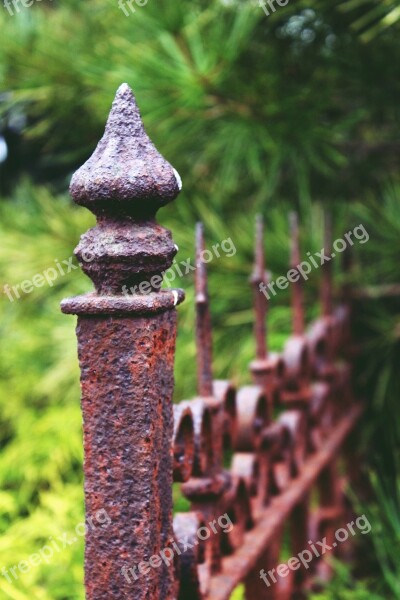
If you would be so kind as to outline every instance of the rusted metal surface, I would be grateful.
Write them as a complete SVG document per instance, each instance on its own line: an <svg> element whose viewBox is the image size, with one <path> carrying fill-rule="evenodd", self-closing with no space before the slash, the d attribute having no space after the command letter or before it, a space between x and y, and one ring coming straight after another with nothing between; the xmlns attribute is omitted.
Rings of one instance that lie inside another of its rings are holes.
<svg viewBox="0 0 400 600"><path fill-rule="evenodd" d="M245 386L239 390L237 398L237 406L239 426L235 449L239 451L254 451L261 445L262 432L268 421L268 401L266 396L261 388L256 386Z"/></svg>
<svg viewBox="0 0 400 600"><path fill-rule="evenodd" d="M96 292L63 301L62 311L78 315L77 337L81 377L85 459L85 502L87 519L102 508L110 517L110 525L102 530L88 527L86 536L85 565L86 599L91 600L122 600L128 598L152 600L171 599L175 592L174 571L163 563L158 569L148 568L146 577L136 578L129 571L172 544L172 445L174 424L172 407L173 373L176 327L175 305L183 299L183 291L160 291L163 271L171 265L176 251L170 232L155 223L154 216L157 209L177 196L180 184L172 168L157 151L145 133L134 97L126 83L117 92L103 137L92 156L72 178L71 193L76 202L90 209L97 216L97 225L83 236L75 252L85 271L95 284ZM175 468L184 480L191 464L190 433L185 438L185 456L183 465L176 465L180 455L179 432L175 437L176 449ZM130 288L144 281L149 282L148 295L139 288L123 293L123 286Z"/></svg>
<svg viewBox="0 0 400 600"><path fill-rule="evenodd" d="M71 182L71 193L76 203L86 207L96 214L124 214L133 218L153 217L158 208L173 200L178 195L180 188L179 176L154 146L144 129L139 110L132 92L127 84L122 84L118 91L107 122L105 133L91 157L74 175ZM149 243L153 244L156 256L160 253L157 239L151 229Z"/></svg>
<svg viewBox="0 0 400 600"><path fill-rule="evenodd" d="M293 509L301 500L306 492L315 484L318 476L324 468L338 453L346 437L350 432L360 416L361 408L357 406L349 411L347 415L327 440L323 448L309 460L302 473L284 493L274 499L254 528L246 536L243 544L234 555L224 558L220 574L213 577L209 593L206 597L207 600L227 600L238 583L245 580L247 575L256 565L258 557L263 555L266 549L274 540L275 536L290 515ZM280 559L272 566L276 567ZM257 600L257 598L251 598L248 600Z"/></svg>
<svg viewBox="0 0 400 600"><path fill-rule="evenodd" d="M207 594L210 588L211 576L212 552L210 540L200 540L197 535L198 530L206 525L200 514L195 512L177 514L174 519L174 531L177 539L185 539L189 546L188 550L181 555L179 572L180 574L180 582L178 593L178 600L185 600L193 598L202 598Z"/></svg>
<svg viewBox="0 0 400 600"><path fill-rule="evenodd" d="M287 342L282 356L269 353L266 322L268 305L260 287L267 282L263 244L263 224L259 216L256 225L255 264L251 281L254 296L256 357L249 367L256 385L242 387L235 393L233 385L226 382L212 383L211 325L206 270L202 264L196 277L197 334L199 365L199 398L182 405L192 409L195 426L195 458L193 476L181 488L195 511L206 521L226 511L234 525L229 534L216 536L211 543L211 555L207 564L207 592L199 592L199 557L192 554L185 564L196 577L196 590L190 597L209 600L227 600L238 583L245 582L245 599L297 600L306 596L316 577L328 579L331 569L325 561L317 560L308 568L290 572L286 578L268 586L260 578L260 569L275 569L279 564L285 525L290 522L290 542L293 555L307 548L310 543L325 538L331 541L334 530L345 514L344 481L338 476L336 465L341 446L358 419L362 408L352 398L349 364L343 362L344 344L349 338L349 309L344 303L333 309L330 296L332 288L331 273L325 274L322 284L323 315L306 330L301 285L295 285L292 294L293 333ZM301 261L297 215L290 215L291 244L290 265L293 270ZM226 437L235 451L231 457L229 474L223 467L221 448ZM314 487L319 493L319 506L314 510L309 502ZM197 227L197 248L204 248L203 228ZM275 420L272 415L277 408L284 409ZM231 393L230 404L226 401L229 389Z"/></svg>
<svg viewBox="0 0 400 600"><path fill-rule="evenodd" d="M236 495L232 501L232 492L236 484L231 474L224 470L223 465L224 442L227 447L236 439L236 421L237 417L236 398L236 390L229 382L213 381L212 368L212 339L206 266L200 258L205 247L203 226L199 223L196 228L196 270L195 277L196 299L196 342L198 362L198 397L182 404L192 410L194 424L194 463L192 476L182 487L182 493L192 502L192 509L202 515L205 520L210 520L230 509L228 498L235 504ZM210 541L209 568L212 574L218 572L221 562L221 543L220 536L215 534ZM203 597L200 595L192 595L193 599ZM190 571L195 572L196 568L193 564ZM227 430L231 425L232 429L229 434ZM191 558L195 560L195 554Z"/></svg>
<svg viewBox="0 0 400 600"><path fill-rule="evenodd" d="M209 305L206 269L205 265L201 258L205 248L203 228L202 224L198 223L196 227L196 274L195 278L196 298L196 329L198 376L198 392L201 397L211 397L213 393L212 368L212 352L211 319Z"/></svg>
<svg viewBox="0 0 400 600"><path fill-rule="evenodd" d="M255 314L254 323L254 333L256 348L256 359L263 360L267 358L268 352L266 324L267 308L268 306L266 297L260 291L260 284L268 285L268 275L265 269L264 242L264 228L262 216L258 214L256 218L255 255L254 269L251 278L251 283L253 287L254 309Z"/></svg>
<svg viewBox="0 0 400 600"><path fill-rule="evenodd" d="M213 382L213 388L214 396L217 400L217 402L222 404L223 424L223 449L228 450L236 446L237 440L238 423L237 420L237 406L236 399L237 391L233 384L227 381L217 380Z"/></svg>
<svg viewBox="0 0 400 600"><path fill-rule="evenodd" d="M302 284L300 274L297 267L301 263L298 216L297 213L293 212L289 215L290 229L291 249L290 264L290 268L297 274L296 279L293 277L294 281L291 286L292 298L293 335L300 336L304 335L305 325Z"/></svg>
<svg viewBox="0 0 400 600"><path fill-rule="evenodd" d="M206 267L202 259L205 243L203 225L196 226L195 298L198 390L196 397L172 407L173 372L176 326L175 306L184 299L182 290L161 290L162 274L171 265L177 249L170 233L153 220L157 209L175 198L180 188L180 178L154 147L144 131L132 92L125 84L118 91L104 135L92 157L73 177L70 190L76 202L90 209L97 216L97 225L83 236L75 252L97 291L62 302L63 312L78 315L77 329L81 374L85 456L85 495L87 519L100 508L106 510L111 521L107 528L87 528L85 581L88 600L228 600L238 583L244 582L246 600L298 600L306 596L316 578L327 580L331 574L329 565L319 556L307 568L297 569L267 586L260 573L279 567L283 540L288 539L293 556L323 538L332 543L336 526L342 525L350 510L344 492L347 479L339 475L337 467L342 448L363 410L352 393L350 353L350 294L344 289L339 305L334 306L331 265L327 262L321 276L321 316L306 328L300 275L291 288L292 332L281 354L270 352L268 341L268 301L265 292L268 281L264 251L264 228L261 216L256 221L254 269L250 281L253 290L255 356L249 367L253 383L237 390L233 382L213 380L211 316ZM299 222L294 213L290 217L290 269L295 276L301 261ZM181 483L181 492L190 502L190 512L172 516L172 481ZM333 223L326 217L324 253L331 253ZM174 560L157 562L157 568L149 566L149 560L164 550L172 554ZM232 525L224 530L217 527L220 516ZM144 572L134 577L131 569L141 564ZM185 540L185 551L177 551L180 540ZM198 531L207 529L209 535L203 540Z"/></svg>
<svg viewBox="0 0 400 600"><path fill-rule="evenodd" d="M174 406L174 421L173 452L174 459L173 468L173 479L177 482L184 482L188 480L192 474L194 461L194 427L192 411L181 404Z"/></svg>
<svg viewBox="0 0 400 600"><path fill-rule="evenodd" d="M321 304L322 315L326 317L330 316L332 312L332 264L331 260L327 260L322 266ZM332 219L330 213L325 213L324 236L324 246L323 251L325 256L330 258L333 257L332 250Z"/></svg>
<svg viewBox="0 0 400 600"><path fill-rule="evenodd" d="M310 379L312 366L307 337L304 332L304 325L305 321L303 301L302 286L299 275L299 279L292 284L291 306L292 310L292 334L288 339L284 347L285 375L284 389L281 394L282 402L285 406L303 411L308 409L311 397ZM291 240L290 259L291 271L299 274L297 267L300 262L299 230L297 214L292 212L289 216L289 228Z"/></svg>
<svg viewBox="0 0 400 600"><path fill-rule="evenodd" d="M255 255L253 272L250 280L253 290L254 316L254 332L256 352L255 360L251 362L250 369L254 383L263 390L267 401L267 420L271 422L274 405L279 404L280 383L284 375L285 368L283 358L277 354L269 352L267 323L268 305L267 298L264 293L269 280L264 253L264 226L262 216L257 214L256 221L255 244Z"/></svg>

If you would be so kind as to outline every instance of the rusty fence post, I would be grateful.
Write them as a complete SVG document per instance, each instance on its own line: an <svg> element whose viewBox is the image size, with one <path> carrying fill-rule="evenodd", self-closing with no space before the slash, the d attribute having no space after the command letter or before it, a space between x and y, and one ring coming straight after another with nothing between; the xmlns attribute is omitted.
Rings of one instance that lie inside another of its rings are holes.
<svg viewBox="0 0 400 600"><path fill-rule="evenodd" d="M169 600L175 596L173 565L158 564L156 569L148 560L172 544L172 453L173 415L172 411L173 369L176 329L176 306L184 297L182 290L161 290L163 272L171 266L177 250L169 231L155 223L156 210L176 198L181 186L178 174L158 152L145 132L133 93L125 83L118 90L108 119L104 135L91 157L73 176L70 190L75 203L86 207L96 215L97 225L82 236L75 253L84 272L93 280L97 291L62 301L63 313L78 315L77 336L81 378L85 460L85 506L86 516L85 583L87 600ZM107 511L109 525L94 528L89 525L98 510Z"/></svg>

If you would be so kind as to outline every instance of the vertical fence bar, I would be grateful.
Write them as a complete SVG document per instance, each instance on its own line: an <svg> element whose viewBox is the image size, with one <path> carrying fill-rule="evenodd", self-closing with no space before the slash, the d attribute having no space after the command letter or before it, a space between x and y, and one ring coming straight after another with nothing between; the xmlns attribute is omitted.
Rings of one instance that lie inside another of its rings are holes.
<svg viewBox="0 0 400 600"><path fill-rule="evenodd" d="M195 243L196 251L195 291L197 371L198 379L198 398L191 406L195 421L195 428L198 424L204 432L199 432L200 437L205 433L208 439L208 444L205 438L200 441L199 456L206 464L201 470L194 473L195 476L182 486L183 493L191 502L193 511L198 512L207 523L217 515L224 512L222 500L224 495L230 487L231 479L229 475L223 471L223 461L222 450L224 418L221 402L214 397L214 387L212 365L212 327L208 288L208 277L207 270L203 257L205 248L204 229L203 224L199 222L196 226ZM211 573L217 573L221 566L221 542L219 536L215 535L210 540L209 545L210 549L209 562Z"/></svg>
<svg viewBox="0 0 400 600"><path fill-rule="evenodd" d="M256 360L263 361L267 358L268 354L267 335L267 325L266 321L268 306L266 298L260 291L260 284L266 286L268 282L265 270L264 243L264 230L263 219L261 215L257 215L256 222L255 256L253 273L250 280L253 288L254 320L254 335L256 343Z"/></svg>
<svg viewBox="0 0 400 600"><path fill-rule="evenodd" d="M322 472L318 479L319 500L321 516L318 531L321 539L326 539L327 543L331 548L335 542L334 534L338 526L339 519L344 510L340 511L342 502L341 493L339 489L339 477L337 471L337 465L334 459ZM326 560L318 562L318 576L321 581L329 581L332 574L332 567Z"/></svg>
<svg viewBox="0 0 400 600"><path fill-rule="evenodd" d="M211 397L213 393L212 360L212 336L211 319L208 296L208 288L206 267L202 258L205 249L204 238L204 232L202 223L197 223L196 228L196 274L195 278L196 298L196 340L197 354L198 376L198 390L199 396L206 397Z"/></svg>
<svg viewBox="0 0 400 600"><path fill-rule="evenodd" d="M291 287L292 301L292 322L293 334L301 336L304 335L305 326L304 307L302 283L299 274L298 278L294 280ZM291 212L289 216L290 233L291 241L291 247L290 264L291 270L298 272L298 266L301 261L298 217L297 213Z"/></svg>
<svg viewBox="0 0 400 600"><path fill-rule="evenodd" d="M255 227L255 246L253 271L250 280L253 290L254 322L254 334L256 349L256 360L251 363L250 367L255 383L261 387L267 395L268 401L268 425L271 425L278 381L277 375L279 359L269 353L268 342L268 327L267 323L268 309L268 292L267 287L269 278L266 269L266 264L264 248L264 224L262 215L257 215ZM249 573L245 581L245 594L246 600L251 600L255 598L262 600L272 600L277 597L277 588L262 575L278 565L281 546L281 535L277 535L274 544L272 544L261 553L255 566ZM271 455L269 452L267 470L272 470ZM270 476L268 474L268 484L270 488Z"/></svg>
<svg viewBox="0 0 400 600"><path fill-rule="evenodd" d="M302 500L294 509L291 516L291 553L295 556L308 549L309 529L308 531L309 521L309 514L310 494L308 493L304 495ZM301 568L295 571L294 576L294 598L298 599L306 597L303 593L308 573L302 565Z"/></svg>
<svg viewBox="0 0 400 600"><path fill-rule="evenodd" d="M291 551L295 557L307 547L309 532L309 513L310 493L306 493L301 500L296 506L292 512L290 520ZM291 293L291 301L292 323L293 337L304 340L305 324L303 289L300 276L296 278L292 284ZM289 227L291 244L290 249L290 266L292 271L299 275L298 266L301 262L299 220L297 212L291 212L289 215ZM291 597L298 599L304 597L303 591L307 577L307 573L304 568L294 571L293 584L293 588ZM299 406L298 416L305 415L305 421L308 422L309 408L309 386L310 382L308 377L306 377L303 384L307 390L306 393L300 387L298 397L302 397L302 401ZM309 433L307 428L304 433L306 437ZM298 375L301 376L301 368Z"/></svg>
<svg viewBox="0 0 400 600"><path fill-rule="evenodd" d="M172 399L176 320L175 306L184 299L182 290L161 290L163 272L170 267L177 250L169 231L155 223L154 216L159 207L175 199L181 187L179 176L155 148L145 132L133 93L124 83L118 91L111 110L104 135L90 159L75 174L71 183L71 194L76 203L88 208L97 216L97 225L83 235L75 253L83 270L94 281L96 292L62 301L62 312L78 315L77 336L81 378L85 460L85 506L86 514L85 583L87 600L168 600L174 597L174 580L173 565L160 564L156 569L148 566L154 556L172 543L172 463L171 447L173 431ZM104 527L90 527L92 519L99 510L107 512L108 518Z"/></svg>
<svg viewBox="0 0 400 600"><path fill-rule="evenodd" d="M322 271L321 299L322 313L323 317L329 317L332 312L332 265L331 260L327 260L323 266ZM332 219L330 213L325 213L324 218L324 253L326 257L332 258Z"/></svg>
<svg viewBox="0 0 400 600"><path fill-rule="evenodd" d="M249 365L254 383L262 388L267 398L268 410L267 420L271 423L274 407L279 401L279 387L283 369L283 362L280 356L269 351L268 340L268 326L267 322L269 298L269 275L266 269L266 263L264 249L264 225L262 215L257 215L256 219L254 264L250 282L253 292L254 325L253 329L256 349L255 359Z"/></svg>

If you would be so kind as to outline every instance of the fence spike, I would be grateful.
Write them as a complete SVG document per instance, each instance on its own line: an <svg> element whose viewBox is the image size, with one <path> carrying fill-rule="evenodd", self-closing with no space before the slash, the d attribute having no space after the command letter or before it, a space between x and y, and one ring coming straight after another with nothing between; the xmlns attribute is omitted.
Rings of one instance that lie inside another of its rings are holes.
<svg viewBox="0 0 400 600"><path fill-rule="evenodd" d="M351 291L352 287L351 280L351 276L354 266L354 251L350 245L342 255L341 265L341 269L344 279L341 288L340 292L340 296L341 302L347 304L351 304Z"/></svg>
<svg viewBox="0 0 400 600"><path fill-rule="evenodd" d="M255 253L253 273L250 280L253 288L254 322L254 333L256 344L256 360L262 360L268 357L267 328L267 320L268 304L267 299L260 289L260 285L266 286L268 282L268 278L265 269L264 238L264 225L262 215L258 214L256 217L255 236Z"/></svg>
<svg viewBox="0 0 400 600"><path fill-rule="evenodd" d="M172 467L171 444L173 433L172 395L176 323L175 305L183 300L183 290L160 290L164 271L170 267L177 251L170 232L157 224L154 217L158 208L174 199L181 187L179 176L158 152L145 132L133 93L126 83L118 89L104 134L92 156L73 176L70 190L75 202L90 209L97 216L97 225L82 236L75 253L84 271L94 281L96 292L62 301L62 312L78 315L77 337L81 373L82 407L84 425L86 538L85 559L86 600L159 600L174 597L174 572L163 563L158 569L150 569L144 578L135 576L135 569L152 554L158 554L172 544ZM95 524L99 511L108 516L107 523Z"/></svg>
<svg viewBox="0 0 400 600"><path fill-rule="evenodd" d="M333 256L332 249L332 218L330 213L325 212L324 217L324 253L330 260L326 261L322 268L321 291L321 303L322 315L327 317L332 314L332 294L333 290L332 273L332 260Z"/></svg>
<svg viewBox="0 0 400 600"><path fill-rule="evenodd" d="M296 282L292 283L291 289L292 295L292 319L293 335L304 335L305 325L303 291L301 280L300 277ZM297 271L301 261L298 216L296 212L291 212L289 215L289 225L291 242L290 263L290 268Z"/></svg>
<svg viewBox="0 0 400 600"><path fill-rule="evenodd" d="M202 223L197 223L196 228L196 260L195 283L196 321L196 339L197 353L198 375L198 394L203 397L211 397L213 393L212 358L212 329L209 302L207 274L207 270L202 255L205 249L204 234L204 228Z"/></svg>

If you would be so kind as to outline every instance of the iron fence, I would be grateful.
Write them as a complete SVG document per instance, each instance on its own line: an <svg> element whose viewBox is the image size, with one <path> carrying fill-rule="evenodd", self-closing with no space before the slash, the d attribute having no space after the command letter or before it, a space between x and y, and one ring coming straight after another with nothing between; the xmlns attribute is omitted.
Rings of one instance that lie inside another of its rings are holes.
<svg viewBox="0 0 400 600"><path fill-rule="evenodd" d="M93 281L97 291L63 301L62 312L79 315L77 330L81 376L85 458L85 502L87 519L98 510L106 510L111 521L106 528L87 528L85 558L85 585L88 600L168 600L227 600L240 582L244 583L247 600L303 598L316 582L328 581L332 569L322 550L327 547L341 557L348 547L337 543L335 531L353 517L345 491L351 469L341 468L342 458L352 461L350 435L363 409L352 393L350 349L351 306L345 299L333 306L332 279L329 265L324 266L321 290L321 316L306 328L300 275L292 285L293 332L280 355L269 351L266 326L268 301L260 289L269 282L265 266L262 219L257 219L254 270L250 281L254 291L256 355L250 366L252 384L237 390L230 381L215 381L212 372L212 338L206 267L200 256L204 248L203 227L196 226L196 334L198 358L198 397L172 406L177 305L185 298L182 290L161 289L163 272L171 266L177 250L169 231L155 223L155 211L176 197L181 187L179 176L155 148L145 132L133 94L125 83L118 91L103 136L91 158L74 175L70 189L75 202L90 209L97 216L97 225L82 236L76 252L82 268ZM295 274L300 261L299 230L296 215L290 215L291 267ZM191 502L190 512L172 515L172 482L181 482L181 493ZM331 227L327 220L325 249L331 245ZM282 563L282 549L293 556L290 562ZM133 288L136 293L121 293Z"/></svg>

